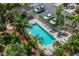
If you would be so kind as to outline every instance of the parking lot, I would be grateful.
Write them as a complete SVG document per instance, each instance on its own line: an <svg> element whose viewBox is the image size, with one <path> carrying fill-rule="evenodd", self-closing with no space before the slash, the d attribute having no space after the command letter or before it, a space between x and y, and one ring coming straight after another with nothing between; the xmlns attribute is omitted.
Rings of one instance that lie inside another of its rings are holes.
<svg viewBox="0 0 79 59"><path fill-rule="evenodd" d="M56 12L57 8L57 6L52 3L51 4L47 3L43 4L41 4L45 6L45 12L40 13L39 15L43 16L47 16L47 14L54 14Z"/></svg>

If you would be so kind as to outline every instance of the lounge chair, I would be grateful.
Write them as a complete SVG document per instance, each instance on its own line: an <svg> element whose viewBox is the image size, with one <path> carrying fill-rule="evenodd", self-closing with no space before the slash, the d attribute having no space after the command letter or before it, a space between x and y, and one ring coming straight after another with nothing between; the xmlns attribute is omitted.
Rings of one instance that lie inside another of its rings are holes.
<svg viewBox="0 0 79 59"><path fill-rule="evenodd" d="M63 37L63 33L61 32L59 32L58 35L59 38L62 38Z"/></svg>

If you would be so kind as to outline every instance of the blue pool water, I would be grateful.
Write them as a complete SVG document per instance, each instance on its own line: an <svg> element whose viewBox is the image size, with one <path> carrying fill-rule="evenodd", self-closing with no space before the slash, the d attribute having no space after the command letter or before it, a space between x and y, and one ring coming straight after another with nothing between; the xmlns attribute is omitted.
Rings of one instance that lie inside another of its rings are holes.
<svg viewBox="0 0 79 59"><path fill-rule="evenodd" d="M39 25L36 23L34 24L33 24L31 28L27 29L35 36L39 36L41 38L40 41L40 42L46 46L47 45L53 43L53 41L56 39L51 35Z"/></svg>

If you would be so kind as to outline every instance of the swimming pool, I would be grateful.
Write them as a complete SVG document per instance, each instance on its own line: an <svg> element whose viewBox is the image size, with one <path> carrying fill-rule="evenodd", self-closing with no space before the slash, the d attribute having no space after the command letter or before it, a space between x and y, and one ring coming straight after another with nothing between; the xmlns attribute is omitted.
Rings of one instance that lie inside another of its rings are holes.
<svg viewBox="0 0 79 59"><path fill-rule="evenodd" d="M34 36L39 36L41 38L40 41L40 42L46 46L47 45L52 44L55 39L52 35L51 35L39 25L36 23L32 25L32 27L28 29Z"/></svg>

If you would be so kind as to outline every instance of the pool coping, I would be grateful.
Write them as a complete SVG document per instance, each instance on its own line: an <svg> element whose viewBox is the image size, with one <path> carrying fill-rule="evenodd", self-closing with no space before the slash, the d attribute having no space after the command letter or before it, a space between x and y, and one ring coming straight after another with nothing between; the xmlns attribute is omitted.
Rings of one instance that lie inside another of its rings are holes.
<svg viewBox="0 0 79 59"><path fill-rule="evenodd" d="M45 31L48 36L50 36L50 37L52 41L52 42L48 44L46 45L42 43L45 47L46 46L54 43L53 42L53 41L57 39L49 33L37 23L35 23L31 25L38 25L41 29ZM32 34L33 34L33 33L32 32Z"/></svg>

